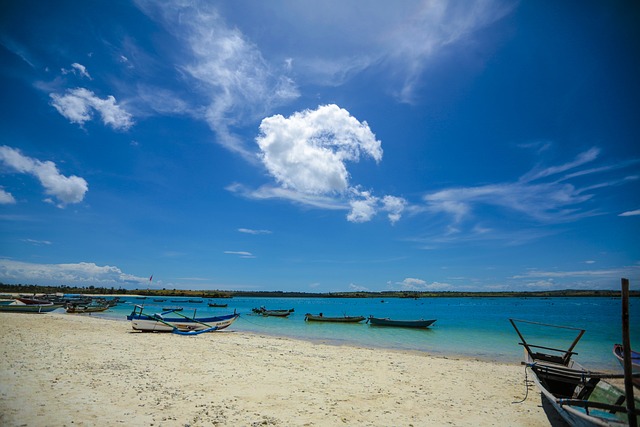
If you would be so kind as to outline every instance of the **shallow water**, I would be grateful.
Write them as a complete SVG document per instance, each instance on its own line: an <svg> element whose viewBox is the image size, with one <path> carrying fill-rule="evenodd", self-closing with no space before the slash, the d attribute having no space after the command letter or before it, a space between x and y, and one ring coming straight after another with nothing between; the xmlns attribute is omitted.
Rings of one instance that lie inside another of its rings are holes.
<svg viewBox="0 0 640 427"><path fill-rule="evenodd" d="M578 354L575 359L588 368L615 371L622 371L612 352L613 344L621 342L621 303L619 298L590 297L554 298L447 298L443 297L414 299L406 298L375 299L349 298L236 298L220 300L199 299L203 303L188 303L189 298L169 298L164 302L153 302L153 298L139 299L128 297L125 302L105 312L92 315L124 321L135 304L144 304L145 312L162 312L162 307L173 306L185 307L181 314L192 316L195 311L198 316L227 314L235 310L242 315L229 329L339 344L421 351L436 355L473 357L481 359L512 363L518 363L523 357L523 348L518 343L519 339L508 319L513 318L586 329L585 334L575 349ZM409 319L437 319L436 323L426 330L372 326L363 322L359 324L345 324L304 322L304 313L321 313L327 316L355 315ZM535 344L566 349L574 338L565 331L544 332L525 327L524 337ZM633 348L640 348L640 298L630 298L631 343ZM265 317L253 314L250 309L262 306L271 309L295 309L288 318ZM209 308L207 301L229 304L227 308ZM541 339L533 340L536 333Z"/></svg>

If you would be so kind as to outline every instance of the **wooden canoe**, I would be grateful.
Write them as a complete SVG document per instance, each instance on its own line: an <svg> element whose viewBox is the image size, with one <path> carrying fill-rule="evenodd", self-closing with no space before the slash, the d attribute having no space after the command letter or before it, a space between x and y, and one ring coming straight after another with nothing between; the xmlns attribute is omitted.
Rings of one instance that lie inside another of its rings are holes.
<svg viewBox="0 0 640 427"><path fill-rule="evenodd" d="M366 319L362 316L342 316L336 317L324 316L321 312L319 315L315 315L308 313L305 316L305 321L331 322L342 323L357 323Z"/></svg>
<svg viewBox="0 0 640 427"><path fill-rule="evenodd" d="M424 320L426 319L412 320L396 320L388 318L378 318L370 316L367 321L369 323L374 326L390 326L394 327L417 328L427 328L437 321L436 319Z"/></svg>

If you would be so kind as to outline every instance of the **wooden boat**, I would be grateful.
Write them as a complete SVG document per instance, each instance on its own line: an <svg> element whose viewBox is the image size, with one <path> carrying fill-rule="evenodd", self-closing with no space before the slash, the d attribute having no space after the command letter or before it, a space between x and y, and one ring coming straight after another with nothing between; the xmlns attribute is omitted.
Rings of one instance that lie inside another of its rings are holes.
<svg viewBox="0 0 640 427"><path fill-rule="evenodd" d="M55 304L49 301L29 299L25 298L17 298L12 300L5 300L0 303L0 311L5 312L16 312L39 313L43 313L50 312L62 307L62 304Z"/></svg>
<svg viewBox="0 0 640 427"><path fill-rule="evenodd" d="M79 306L81 305L70 305L65 308L67 313L75 314L90 313L97 312L101 312L105 311L110 308L109 306L95 305Z"/></svg>
<svg viewBox="0 0 640 427"><path fill-rule="evenodd" d="M149 332L198 333L220 330L226 328L234 322L240 315L235 313L227 315L211 317L202 317L198 318L185 316L172 310L161 313L148 314L143 312L143 306L136 305L131 314L127 316L127 320L130 320L134 330ZM172 314L179 316L177 317L168 317Z"/></svg>
<svg viewBox="0 0 640 427"><path fill-rule="evenodd" d="M622 406L626 399L625 391L604 380L614 378L624 378L624 375L610 374L588 370L571 358L576 354L573 350L585 332L584 329L575 328L514 319L509 319L520 339L525 353L525 364L532 373L533 380L543 395L565 421L572 426L630 426L626 406ZM526 341L518 325L522 328L524 323L529 328L538 328L556 331L560 330L571 331L576 335L568 349L559 349L547 346L534 345ZM636 417L636 424L640 412L636 408L632 416ZM640 402L635 398L635 407L640 409Z"/></svg>
<svg viewBox="0 0 640 427"><path fill-rule="evenodd" d="M324 316L322 312L317 315L315 315L308 313L305 316L305 321L333 322L340 323L357 323L366 319L362 316L348 316L334 317Z"/></svg>
<svg viewBox="0 0 640 427"><path fill-rule="evenodd" d="M427 328L437 321L437 319L423 320L425 319L413 320L396 320L388 318L378 318L370 316L366 322L370 324L376 326L391 326L396 327L419 328Z"/></svg>
<svg viewBox="0 0 640 427"><path fill-rule="evenodd" d="M228 307L228 304L209 303L208 303L208 305L209 307L222 308Z"/></svg>
<svg viewBox="0 0 640 427"><path fill-rule="evenodd" d="M282 310L268 310L264 307L259 307L261 308L253 308L252 311L257 314L260 314L264 316L281 317L285 317L289 316L293 311L294 313L294 309Z"/></svg>
<svg viewBox="0 0 640 427"><path fill-rule="evenodd" d="M640 353L632 350L630 350L631 360L631 365L633 372L640 372ZM623 367L624 365L624 347L620 344L615 344L613 348L613 353L616 358ZM640 388L640 378L634 378L633 383L636 387Z"/></svg>

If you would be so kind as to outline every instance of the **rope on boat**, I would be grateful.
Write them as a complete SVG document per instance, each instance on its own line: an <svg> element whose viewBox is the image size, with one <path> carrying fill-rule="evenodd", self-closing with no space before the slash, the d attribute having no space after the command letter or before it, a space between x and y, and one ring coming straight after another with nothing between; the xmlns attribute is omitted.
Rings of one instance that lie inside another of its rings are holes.
<svg viewBox="0 0 640 427"><path fill-rule="evenodd" d="M513 404L520 404L524 402L525 402L528 397L529 387L528 374L527 370L528 366L526 364L525 367L525 381L524 379L525 386L526 392L525 390L525 395L523 399L519 401L515 401L511 403Z"/></svg>

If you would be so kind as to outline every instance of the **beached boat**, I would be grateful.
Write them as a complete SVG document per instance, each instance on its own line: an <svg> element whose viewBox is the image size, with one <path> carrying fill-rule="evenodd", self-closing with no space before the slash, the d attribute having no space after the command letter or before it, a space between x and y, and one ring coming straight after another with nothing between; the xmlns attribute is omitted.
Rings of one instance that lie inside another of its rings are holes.
<svg viewBox="0 0 640 427"><path fill-rule="evenodd" d="M234 322L240 315L235 313L227 315L211 317L191 317L185 316L172 310L161 313L148 314L143 312L143 307L136 305L132 313L127 316L127 320L131 320L132 329L147 332L172 332L176 333L187 332L207 332L226 328ZM176 317L168 317L172 314L178 315Z"/></svg>
<svg viewBox="0 0 640 427"><path fill-rule="evenodd" d="M333 322L340 323L357 323L366 319L362 316L349 316L343 315L345 316L334 317L324 316L322 312L317 315L315 315L308 313L305 316L305 321Z"/></svg>
<svg viewBox="0 0 640 427"><path fill-rule="evenodd" d="M396 327L419 328L427 328L437 321L436 319L424 320L425 319L413 320L396 320L388 318L378 318L371 316L367 319L367 323L376 326L391 326Z"/></svg>
<svg viewBox="0 0 640 427"><path fill-rule="evenodd" d="M76 305L70 305L65 308L67 313L75 314L92 313L97 312L101 312L105 311L110 308L107 304L106 306L100 305L88 305L84 306Z"/></svg>
<svg viewBox="0 0 640 427"><path fill-rule="evenodd" d="M209 308L210 307L219 308L224 308L228 307L228 304L210 303L208 303Z"/></svg>
<svg viewBox="0 0 640 427"><path fill-rule="evenodd" d="M632 350L630 350L631 362L632 371L636 373L640 372L640 353ZM615 344L613 348L613 353L616 358L623 367L624 365L624 347L620 344ZM640 388L640 378L634 378L633 383L636 387Z"/></svg>
<svg viewBox="0 0 640 427"><path fill-rule="evenodd" d="M625 391L605 380L616 378L624 378L624 375L611 374L592 371L586 369L571 357L576 354L573 350L585 332L584 329L575 328L514 319L509 319L520 339L525 353L525 364L532 374L532 378L544 397L565 421L572 426L625 426L630 425L627 415L627 406L623 406L627 397ZM548 346L534 345L525 340L521 328L527 328L538 334L550 335L562 333L557 331L569 331L574 337L569 349L559 349ZM636 424L640 412L636 408L632 416L636 417ZM640 401L635 398L635 407L640 409Z"/></svg>
<svg viewBox="0 0 640 427"><path fill-rule="evenodd" d="M0 311L7 312L16 312L39 313L44 313L52 311L62 307L62 304L55 304L49 301L21 298L17 298L12 300L4 300L0 302Z"/></svg>

